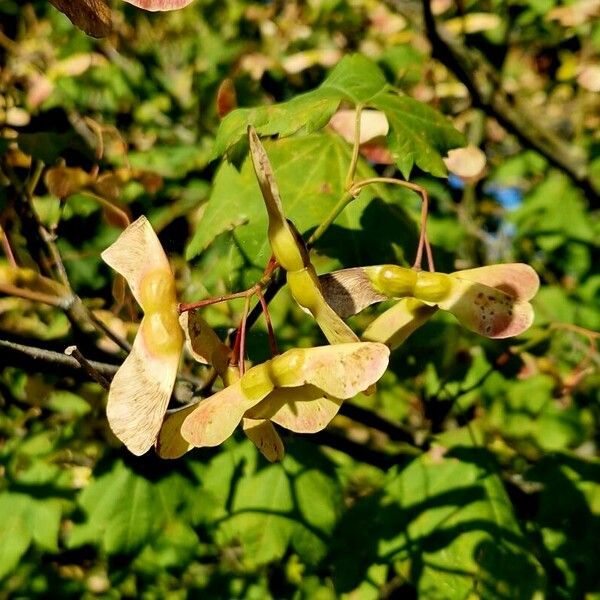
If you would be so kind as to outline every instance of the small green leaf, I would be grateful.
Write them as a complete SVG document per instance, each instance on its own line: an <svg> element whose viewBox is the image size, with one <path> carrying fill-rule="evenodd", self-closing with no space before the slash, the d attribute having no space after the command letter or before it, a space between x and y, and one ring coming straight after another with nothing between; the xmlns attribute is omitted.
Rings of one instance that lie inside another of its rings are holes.
<svg viewBox="0 0 600 600"><path fill-rule="evenodd" d="M464 137L448 119L429 106L409 97L386 92L377 96L369 105L385 112L390 125L390 132L388 136L389 147L395 162L404 177L408 178L414 165L435 176L444 177L447 171L442 158L448 150L466 144Z"/></svg>
<svg viewBox="0 0 600 600"><path fill-rule="evenodd" d="M519 528L493 459L487 450L472 445L470 430L452 431L448 441L442 436L430 452L415 459L399 474L390 473L384 492L357 502L338 524L334 553L336 574L340 590L350 590L358 584L372 564L395 564L401 577L409 580L416 588L420 598L466 598L473 594L495 599L505 598L508 589L514 597L529 598L545 589L540 568ZM369 529L363 532L352 525L369 518Z"/></svg>
<svg viewBox="0 0 600 600"><path fill-rule="evenodd" d="M69 415L82 416L90 412L91 408L88 402L79 396L70 392L62 390L56 390L50 394L46 403L47 408L53 411Z"/></svg>
<svg viewBox="0 0 600 600"><path fill-rule="evenodd" d="M331 475L320 471L327 468L314 462L321 460L316 456L312 456L310 448L306 449L299 444L291 447L283 462L248 473L234 486L230 516L221 523L217 536L218 544L238 542L243 546L243 563L251 568L282 558L289 547L293 547L304 562L314 564L323 557L340 508L340 495L335 482Z"/></svg>
<svg viewBox="0 0 600 600"><path fill-rule="evenodd" d="M11 573L27 550L32 540L32 535L29 527L24 517L23 507L19 503L23 496L5 493L0 496L0 579Z"/></svg>
<svg viewBox="0 0 600 600"><path fill-rule="evenodd" d="M442 157L449 149L466 144L464 136L453 127L449 120L427 105L406 96L402 96L388 88L384 75L376 64L362 55L350 55L343 58L319 87L283 103L268 106L232 111L223 121L218 131L213 150L212 158L225 154L242 139L249 124L253 125L260 135L285 137L298 132L309 134L325 126L343 100L354 106L377 108L385 113L390 124L388 143L396 164L406 179L415 165L436 176L445 176L446 170Z"/></svg>
<svg viewBox="0 0 600 600"><path fill-rule="evenodd" d="M120 461L113 464L112 470L96 479L85 488L79 498L78 503L86 515L86 522L74 526L68 541L68 547L78 547L87 543L99 543L108 554L119 554L132 552L150 540L153 534L160 529L165 519L165 515L160 503L160 498L151 482L133 472Z"/></svg>
<svg viewBox="0 0 600 600"><path fill-rule="evenodd" d="M309 134L325 126L343 99L355 105L364 104L385 88L386 82L382 72L371 60L361 55L350 55L343 58L318 89L300 95L284 103L248 109L233 110L223 121L218 132L212 154L213 159L225 153L245 135L248 125L253 125L261 135L267 136L271 135L288 136L300 131Z"/></svg>

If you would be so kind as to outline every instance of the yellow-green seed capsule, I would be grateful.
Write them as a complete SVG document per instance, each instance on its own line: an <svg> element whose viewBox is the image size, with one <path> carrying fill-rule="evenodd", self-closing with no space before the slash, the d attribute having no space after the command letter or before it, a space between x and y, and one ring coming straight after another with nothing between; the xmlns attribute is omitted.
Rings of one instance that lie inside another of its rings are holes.
<svg viewBox="0 0 600 600"><path fill-rule="evenodd" d="M451 279L448 275L441 273L419 272L417 276L417 281L413 292L414 297L420 300L428 302L439 302L447 298L451 291L452 285Z"/></svg>
<svg viewBox="0 0 600 600"><path fill-rule="evenodd" d="M292 295L299 305L314 314L319 308L322 301L318 279L312 267L306 267L299 270L287 272L287 281Z"/></svg>
<svg viewBox="0 0 600 600"><path fill-rule="evenodd" d="M269 362L252 367L244 374L240 381L241 387L246 398L251 401L263 398L275 387L271 377Z"/></svg>
<svg viewBox="0 0 600 600"><path fill-rule="evenodd" d="M365 271L378 291L387 296L392 297L403 297L413 295L416 282L417 282L417 272L411 269L401 267L394 265L384 265L376 267L367 267Z"/></svg>
<svg viewBox="0 0 600 600"><path fill-rule="evenodd" d="M183 343L183 333L179 324L177 312L174 305L173 309L169 309L148 313L144 317L141 325L145 342L147 347L152 354L162 356L179 352Z"/></svg>
<svg viewBox="0 0 600 600"><path fill-rule="evenodd" d="M270 223L268 233L269 242L274 255L278 263L287 271L296 271L304 268L305 263L302 251L287 223L283 224L276 221Z"/></svg>
<svg viewBox="0 0 600 600"><path fill-rule="evenodd" d="M305 358L305 349L295 348L269 361L270 365L270 373L272 380L277 387L297 386L301 377L301 371Z"/></svg>
<svg viewBox="0 0 600 600"><path fill-rule="evenodd" d="M144 275L140 285L140 303L145 313L161 312L165 310L168 306L176 304L176 294L174 277L170 270L162 269L156 269Z"/></svg>

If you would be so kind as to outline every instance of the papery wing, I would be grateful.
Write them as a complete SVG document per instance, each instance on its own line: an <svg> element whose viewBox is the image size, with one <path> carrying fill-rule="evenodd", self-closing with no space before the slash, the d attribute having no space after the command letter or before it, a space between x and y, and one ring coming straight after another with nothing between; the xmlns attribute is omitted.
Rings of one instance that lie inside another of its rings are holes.
<svg viewBox="0 0 600 600"><path fill-rule="evenodd" d="M201 401L193 411L185 419L181 428L182 437L195 447L217 446L230 437L241 420L245 412L254 406L263 399L270 389L262 396L257 396L253 400L249 400L243 389L240 380L213 395L209 398Z"/></svg>
<svg viewBox="0 0 600 600"><path fill-rule="evenodd" d="M263 455L269 462L276 462L280 461L284 458L285 452L282 440L271 422L265 419L243 418L242 424L245 435L249 438Z"/></svg>
<svg viewBox="0 0 600 600"><path fill-rule="evenodd" d="M215 332L201 316L198 311L186 311L180 315L179 322L185 334L186 342L186 347L195 360L203 364L209 364L213 365L219 375L223 375L226 371L231 351L229 347L224 344Z"/></svg>
<svg viewBox="0 0 600 600"><path fill-rule="evenodd" d="M127 447L131 452L137 455L144 454L154 443L162 424L175 382L182 347L173 346L168 352L153 352L144 334L144 318L134 341L132 350L113 378L108 394L107 415L109 424L114 433Z"/></svg>
<svg viewBox="0 0 600 600"><path fill-rule="evenodd" d="M516 300L511 296L493 287L452 276L452 290L448 298L438 304L439 308L451 312L463 326L479 334L489 338L500 339L518 335L530 327L534 317L533 308L529 302Z"/></svg>
<svg viewBox="0 0 600 600"><path fill-rule="evenodd" d="M526 264L522 263L511 263L487 266L455 272L451 276L483 284L500 290L513 297L518 300L529 300L534 297L538 290L540 284L538 275L533 268Z"/></svg>
<svg viewBox="0 0 600 600"><path fill-rule="evenodd" d="M362 267L357 267L332 272L319 277L322 291L326 301L341 318L346 318L360 312L366 307L375 303L387 300L389 298L376 290Z"/></svg>
<svg viewBox="0 0 600 600"><path fill-rule="evenodd" d="M145 275L150 272L157 271L171 272L168 260L157 236L146 217L142 216L128 226L113 244L101 253L102 259L115 270L125 277L138 304L142 305L141 296L141 286Z"/></svg>
<svg viewBox="0 0 600 600"><path fill-rule="evenodd" d="M186 441L181 434L181 427L185 418L198 406L195 404L170 411L166 414L155 444L156 453L162 458L169 459L179 458L189 451L193 446Z"/></svg>
<svg viewBox="0 0 600 600"><path fill-rule="evenodd" d="M325 428L337 414L343 401L339 399L324 395L322 390L310 385L306 385L296 388L281 388L275 390L257 406L246 414L254 418L263 418L274 422L288 430L298 433L315 433Z"/></svg>
<svg viewBox="0 0 600 600"><path fill-rule="evenodd" d="M190 4L194 0L126 0L124 1L144 10L151 11L168 11L182 8Z"/></svg>
<svg viewBox="0 0 600 600"><path fill-rule="evenodd" d="M436 306L431 306L413 298L403 298L370 323L363 333L362 338L367 341L384 343L392 349L402 344L405 340L428 320L438 310Z"/></svg>
<svg viewBox="0 0 600 600"><path fill-rule="evenodd" d="M274 375L276 383L275 387L297 387L307 384L317 387L326 395L342 399L348 399L365 390L379 379L387 368L389 357L389 350L383 343L357 342L289 351L271 361L271 371Z"/></svg>

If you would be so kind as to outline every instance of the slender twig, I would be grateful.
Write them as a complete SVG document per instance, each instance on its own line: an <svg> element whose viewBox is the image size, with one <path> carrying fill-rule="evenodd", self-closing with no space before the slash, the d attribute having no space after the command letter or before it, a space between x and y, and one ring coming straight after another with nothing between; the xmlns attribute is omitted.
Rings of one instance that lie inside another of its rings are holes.
<svg viewBox="0 0 600 600"><path fill-rule="evenodd" d="M131 221L129 215L123 210L110 201L95 193L88 190L79 190L81 194L93 200L99 204L104 208L115 215L121 223L124 229L125 228L130 225Z"/></svg>
<svg viewBox="0 0 600 600"><path fill-rule="evenodd" d="M87 360L75 345L67 347L64 351L64 354L75 359L92 379L101 385L104 389L108 390L110 386L110 381L97 369L94 366L91 362Z"/></svg>
<svg viewBox="0 0 600 600"><path fill-rule="evenodd" d="M427 190L420 185L396 178L388 177L372 177L356 182L350 190L353 194L358 194L365 186L373 184L390 184L395 185L409 189L419 194L422 198L420 224L420 234L416 257L413 268L420 269L424 250L425 250L427 257L430 271L435 271L435 267L432 253L426 230L429 206L429 200Z"/></svg>
<svg viewBox="0 0 600 600"><path fill-rule="evenodd" d="M258 284L256 284L249 289L242 291L205 299L190 303L180 303L178 307L179 312L182 313L188 311L193 310L239 298L249 298L257 292L258 288Z"/></svg>
<svg viewBox="0 0 600 600"><path fill-rule="evenodd" d="M131 345L123 338L114 332L100 319L95 315L93 311L82 304L82 306L89 320L95 325L97 329L103 332L105 336L112 341L123 350L127 352L131 352Z"/></svg>
<svg viewBox="0 0 600 600"><path fill-rule="evenodd" d="M307 241L307 246L310 247L314 245L318 239L320 239L333 223L340 214L356 196L348 189L342 196L322 223L320 224Z"/></svg>
<svg viewBox="0 0 600 600"><path fill-rule="evenodd" d="M412 434L404 429L371 411L349 402L344 402L341 407L339 413L363 425L373 428L386 434L394 441L403 442L414 445L414 438Z"/></svg>
<svg viewBox="0 0 600 600"><path fill-rule="evenodd" d="M13 252L7 234L4 230L0 224L0 238L2 242L2 246L6 257L9 263L13 268L18 266Z"/></svg>
<svg viewBox="0 0 600 600"><path fill-rule="evenodd" d="M318 433L304 436L304 439L322 446L327 446L331 448L344 453L358 461L366 463L381 469L386 470L394 466L404 467L414 459L414 455L409 453L403 454L388 454L370 448L337 434L330 430L325 430Z"/></svg>
<svg viewBox="0 0 600 600"><path fill-rule="evenodd" d="M247 327L247 319L249 311L250 301L251 296L247 296L245 300L241 321L237 334L240 340L239 347L239 354L238 365L240 377L244 376L245 368L246 335Z"/></svg>
<svg viewBox="0 0 600 600"><path fill-rule="evenodd" d="M30 201L33 196L35 189L37 186L44 168L44 162L37 160L33 163L30 175L25 186L24 191Z"/></svg>
<svg viewBox="0 0 600 600"><path fill-rule="evenodd" d="M40 221L33 205L33 195L43 171L44 164L40 161L36 161L25 185L23 185L10 165L3 163L4 169L7 173L12 186L23 201L15 204L20 207L20 214L22 221L22 231L29 243L29 236L34 236L31 245L36 247L40 266L51 276L60 280L70 295L61 306L71 321L81 329L80 318L84 315L98 331L117 343L121 348L129 349L129 345L105 325L99 325L98 320L90 318L90 314L79 297L73 291L61 256L55 241L55 234L47 230ZM48 265L48 256L52 264Z"/></svg>
<svg viewBox="0 0 600 600"><path fill-rule="evenodd" d="M596 332L592 330L583 327L568 323L553 322L549 326L549 330L559 329L568 330L588 338L591 339L600 339L600 332Z"/></svg>
<svg viewBox="0 0 600 600"><path fill-rule="evenodd" d="M73 298L70 296L56 296L14 286L12 284L0 283L0 293L33 301L64 309L71 305Z"/></svg>
<svg viewBox="0 0 600 600"><path fill-rule="evenodd" d="M52 365L57 365L77 369L81 369L81 365L74 357L58 352L41 348L21 344L7 340L0 339L0 348L18 355L30 358L30 359ZM112 377L118 369L118 365L114 365L95 361L88 361L93 368L100 373L108 377Z"/></svg>
<svg viewBox="0 0 600 600"><path fill-rule="evenodd" d="M264 315L267 328L269 343L272 356L279 354L278 346L269 312L268 305L261 291L257 291L257 295Z"/></svg>
<svg viewBox="0 0 600 600"><path fill-rule="evenodd" d="M348 190L352 187L354 180L358 163L360 147L361 127L361 123L362 105L357 105L355 111L355 119L354 140L351 160L345 181L345 189Z"/></svg>

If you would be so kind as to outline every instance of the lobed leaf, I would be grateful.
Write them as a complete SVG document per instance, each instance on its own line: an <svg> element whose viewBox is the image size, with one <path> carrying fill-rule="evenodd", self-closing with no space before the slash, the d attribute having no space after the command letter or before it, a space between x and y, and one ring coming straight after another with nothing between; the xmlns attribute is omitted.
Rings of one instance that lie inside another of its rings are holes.
<svg viewBox="0 0 600 600"><path fill-rule="evenodd" d="M234 110L224 118L218 131L212 155L215 158L224 154L244 136L249 125L253 125L260 135L285 137L301 131L308 134L318 130L325 126L337 109L341 101L345 100L355 105L363 104L385 88L386 82L382 72L372 61L360 54L345 56L317 89L300 95L284 103L249 109Z"/></svg>
<svg viewBox="0 0 600 600"><path fill-rule="evenodd" d="M429 106L409 97L390 93L381 93L369 105L384 112L389 122L388 145L395 163L404 177L408 179L414 165L437 177L444 177L447 172L442 156L451 149L465 144L464 136L456 129L448 119Z"/></svg>
<svg viewBox="0 0 600 600"><path fill-rule="evenodd" d="M324 221L345 191L345 174L351 158L351 148L339 136L328 133L321 133L299 138L290 138L264 142L276 176L285 215L291 220L302 235L308 234ZM268 220L251 159L246 159L239 171L226 161L219 167L204 214L186 250L186 259L191 259L204 252L217 236L227 231L234 231L231 235L249 262L262 270L271 255L271 249L264 233L268 227ZM344 244L331 244L330 255L353 261L366 262L374 260L387 252L391 258L393 253L387 240L394 239L396 244L409 246L417 241L414 221L395 200L395 196L390 189L380 185L366 187L335 221L334 228L340 236L344 236ZM360 159L357 172L359 178L375 177L375 171ZM391 237L373 236L371 226L376 224L378 233L384 227ZM319 243L320 247L329 243L326 236Z"/></svg>
<svg viewBox="0 0 600 600"><path fill-rule="evenodd" d="M380 68L364 55L346 55L318 88L283 103L262 107L235 110L228 114L222 122L216 137L212 158L227 154L243 137L248 126L253 125L261 136L274 136L285 137L300 132L307 134L317 131L328 123L342 102L347 102L354 106L369 107L382 111L389 124L388 144L397 166L407 179L414 165L436 176L445 176L446 170L442 157L451 149L465 144L464 136L453 127L451 122L431 107L411 98L399 95L390 89ZM379 121L376 127L377 132L388 133Z"/></svg>

